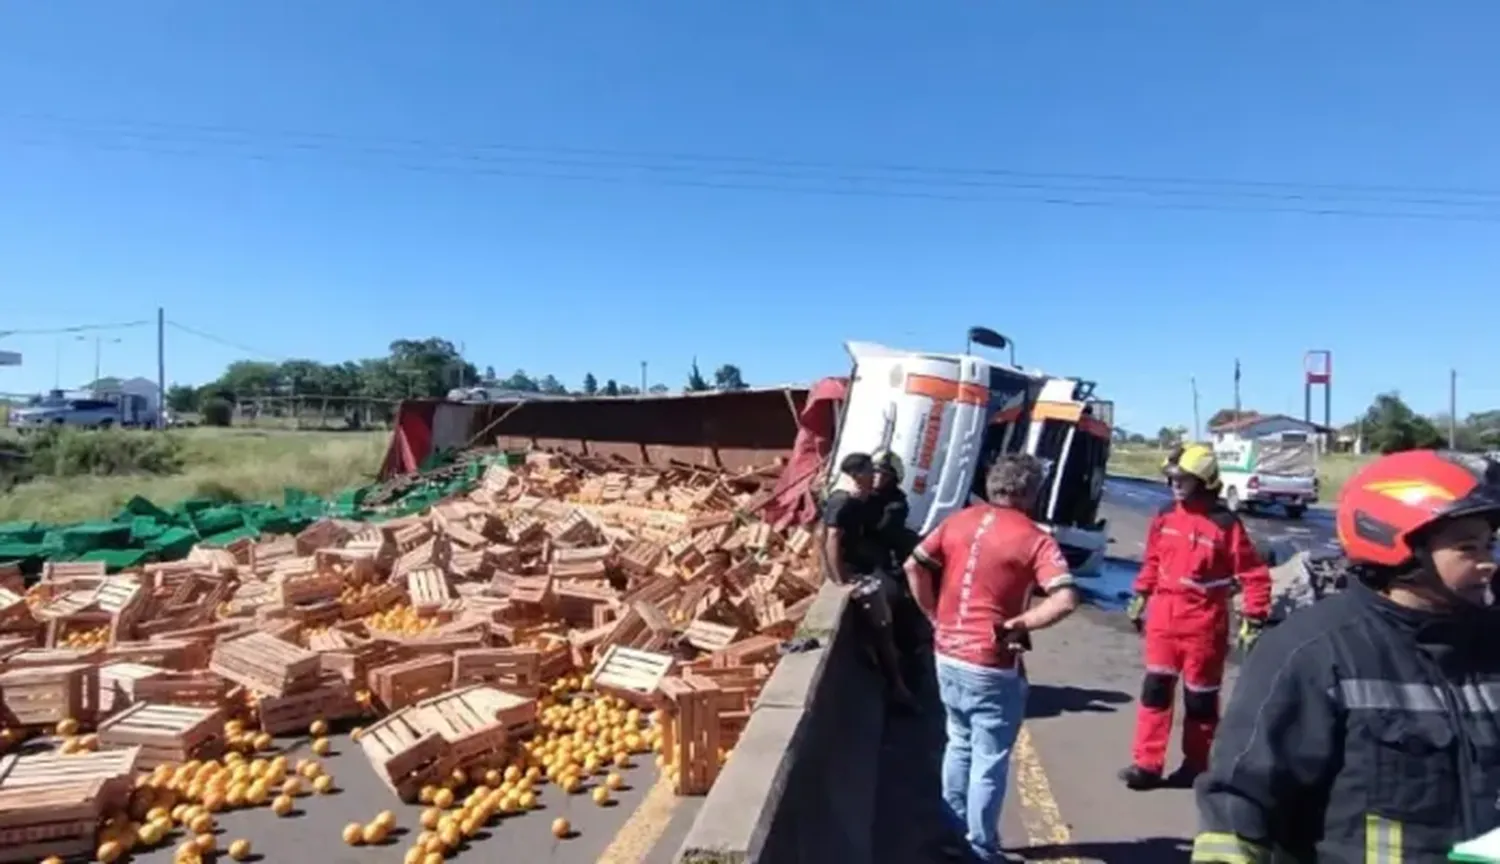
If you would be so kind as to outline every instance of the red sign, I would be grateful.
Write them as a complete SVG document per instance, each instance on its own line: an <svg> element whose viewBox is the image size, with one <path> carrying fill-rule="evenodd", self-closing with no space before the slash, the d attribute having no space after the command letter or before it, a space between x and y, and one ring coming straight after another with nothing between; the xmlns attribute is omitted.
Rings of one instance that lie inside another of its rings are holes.
<svg viewBox="0 0 1500 864"><path fill-rule="evenodd" d="M1315 384L1328 385L1331 381L1331 351L1325 350L1314 350L1306 352L1304 360L1305 380L1307 384Z"/></svg>

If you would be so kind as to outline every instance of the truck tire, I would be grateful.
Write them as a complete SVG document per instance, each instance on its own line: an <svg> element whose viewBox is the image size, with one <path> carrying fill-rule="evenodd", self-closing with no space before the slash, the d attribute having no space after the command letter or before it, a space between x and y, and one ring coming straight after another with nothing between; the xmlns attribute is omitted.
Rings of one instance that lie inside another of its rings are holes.
<svg viewBox="0 0 1500 864"><path fill-rule="evenodd" d="M1295 520L1299 520L1304 516L1306 509L1306 505L1302 504L1297 504L1293 505L1285 505L1285 512L1288 518Z"/></svg>

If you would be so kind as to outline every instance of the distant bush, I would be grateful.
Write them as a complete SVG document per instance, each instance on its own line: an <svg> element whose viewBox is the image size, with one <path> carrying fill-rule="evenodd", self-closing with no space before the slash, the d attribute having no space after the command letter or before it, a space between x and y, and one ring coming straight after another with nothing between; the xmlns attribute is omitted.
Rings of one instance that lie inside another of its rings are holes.
<svg viewBox="0 0 1500 864"><path fill-rule="evenodd" d="M227 400L219 397L215 397L205 402L201 407L200 415L204 425L218 427L228 427L232 425L233 405Z"/></svg>
<svg viewBox="0 0 1500 864"><path fill-rule="evenodd" d="M134 474L175 474L183 468L182 443L176 436L166 433L129 430L88 430L48 428L27 435L24 440L27 473L34 477L48 476L59 477Z"/></svg>

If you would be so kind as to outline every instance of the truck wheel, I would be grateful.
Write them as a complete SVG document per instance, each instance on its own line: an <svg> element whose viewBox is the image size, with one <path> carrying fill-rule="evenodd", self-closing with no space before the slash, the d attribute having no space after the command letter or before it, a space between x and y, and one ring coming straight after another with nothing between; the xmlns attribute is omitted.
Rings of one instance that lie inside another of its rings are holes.
<svg viewBox="0 0 1500 864"><path fill-rule="evenodd" d="M1304 516L1306 509L1306 505L1297 504L1295 505L1286 505L1285 508L1286 515L1291 519L1300 519Z"/></svg>
<svg viewBox="0 0 1500 864"><path fill-rule="evenodd" d="M1237 491L1234 487L1229 487L1225 493L1225 505L1230 512L1239 513L1243 507Z"/></svg>

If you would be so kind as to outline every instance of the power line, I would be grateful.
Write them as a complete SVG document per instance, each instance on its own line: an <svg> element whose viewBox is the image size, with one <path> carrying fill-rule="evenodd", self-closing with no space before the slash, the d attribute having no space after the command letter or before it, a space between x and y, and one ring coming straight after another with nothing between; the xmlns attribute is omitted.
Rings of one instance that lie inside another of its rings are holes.
<svg viewBox="0 0 1500 864"><path fill-rule="evenodd" d="M146 325L152 322L145 320L107 324L75 325L70 327L0 330L0 337L46 335L62 335L88 332L132 328Z"/></svg>
<svg viewBox="0 0 1500 864"><path fill-rule="evenodd" d="M1379 187L1330 184L1302 184L1304 190L1330 190L1326 193L1256 191L1237 187L1297 189L1297 184L1268 181L1212 181L1189 178L1154 178L1107 175L1030 174L1002 169L926 169L915 166L868 167L863 170L904 171L908 176L877 176L805 172L837 166L750 158L654 154L661 164L531 156L486 156L469 146L422 144L456 151L449 155L385 148L343 148L368 155L395 156L410 160L394 166L405 171L597 183L632 183L730 190L982 203L1027 203L1056 206L1243 213L1278 213L1355 218L1435 220L1490 223L1500 221L1500 190L1420 190L1413 187ZM62 142L97 149L183 157L224 155L263 162L278 162L285 154L263 152L265 142L204 137L205 130L241 135L258 134L226 127L189 127L136 123L140 126L197 130L194 134L88 129L64 134ZM339 154L339 148L323 141L270 141L297 152ZM1344 206L1311 206L1311 202L1331 199L1363 204L1447 208L1443 210L1364 209ZM687 164L688 160L797 165L800 171L720 167L709 164ZM1282 206L1231 204L1203 201L1160 200L1180 197L1209 198L1246 198L1291 202ZM1103 181L1142 184L1220 184L1219 189L1101 187ZM528 164L615 172L583 174L496 167ZM1382 189L1450 196L1446 198L1349 197L1374 194ZM101 139L101 135L179 144L179 150ZM773 178L781 183L719 180L719 175ZM982 179L984 174L1044 178L1029 182ZM1059 185L1058 177L1072 181L1094 178L1094 185ZM303 132L304 137L342 141L345 137ZM1451 196L1497 196L1495 200L1459 200ZM25 145L52 146L55 142L18 140ZM485 145L485 149L527 149L512 145ZM224 149L260 146L263 151ZM579 148L563 148L549 152L578 152Z"/></svg>
<svg viewBox="0 0 1500 864"><path fill-rule="evenodd" d="M165 323L170 327L174 329L213 343L239 351L243 353L269 360L284 362L291 358L259 350L188 326L168 319Z"/></svg>

